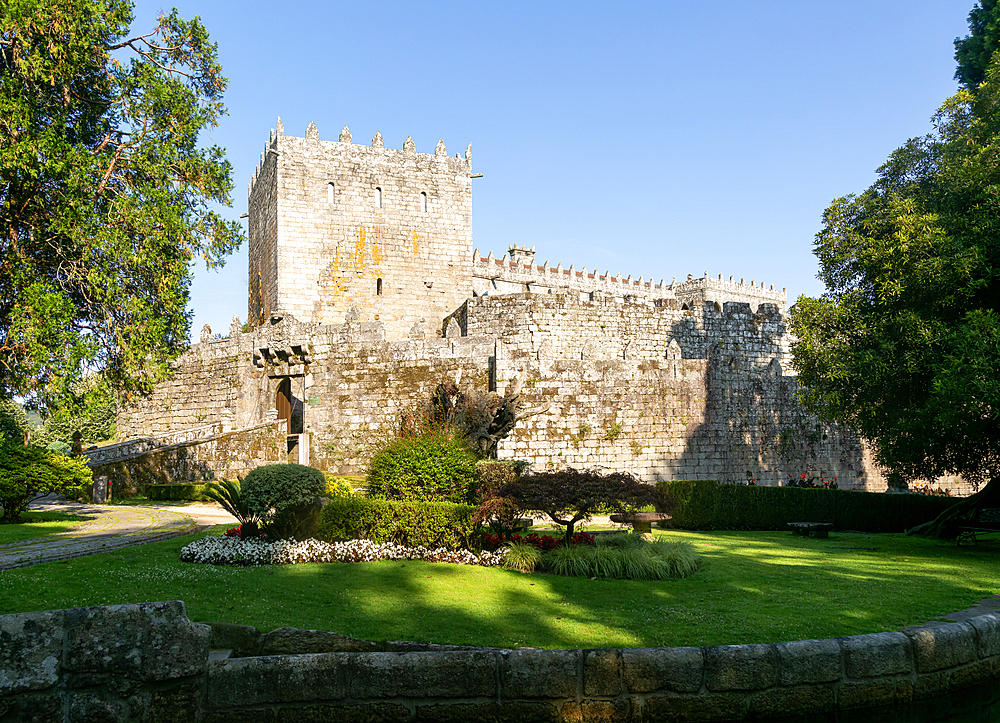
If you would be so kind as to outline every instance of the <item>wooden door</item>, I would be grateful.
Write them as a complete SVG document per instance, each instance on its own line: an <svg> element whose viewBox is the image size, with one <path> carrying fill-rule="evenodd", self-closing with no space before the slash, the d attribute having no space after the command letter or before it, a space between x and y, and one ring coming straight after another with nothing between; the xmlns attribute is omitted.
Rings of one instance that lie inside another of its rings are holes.
<svg viewBox="0 0 1000 723"><path fill-rule="evenodd" d="M292 407L291 380L286 377L279 385L276 393L274 405L278 412L278 420L286 420L286 433L291 433L291 413Z"/></svg>

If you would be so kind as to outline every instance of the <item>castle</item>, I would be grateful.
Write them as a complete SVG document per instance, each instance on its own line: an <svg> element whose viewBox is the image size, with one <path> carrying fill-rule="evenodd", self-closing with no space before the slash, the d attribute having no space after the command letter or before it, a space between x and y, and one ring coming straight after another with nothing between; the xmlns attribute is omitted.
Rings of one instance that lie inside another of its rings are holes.
<svg viewBox="0 0 1000 723"><path fill-rule="evenodd" d="M401 415L426 400L444 378L501 393L517 390L524 404L546 410L523 421L498 448L498 457L529 460L536 470L570 466L628 470L645 480L696 479L773 484L799 473L838 479L842 487L885 489L858 438L849 430L822 423L799 406L790 364L785 291L741 279L707 276L666 283L535 262L534 249L513 243L503 258L479 255L472 241L472 151L449 157L442 141L431 154L417 152L410 137L399 151L385 147L380 133L367 145L355 144L346 126L335 141L321 140L313 123L302 138L285 135L279 118L249 186L249 331L235 317L228 338L214 341L210 329L174 365L172 378L119 418L120 436L150 438L203 428L213 435L272 426L292 458L338 473L361 473L372 447L398 430Z"/></svg>

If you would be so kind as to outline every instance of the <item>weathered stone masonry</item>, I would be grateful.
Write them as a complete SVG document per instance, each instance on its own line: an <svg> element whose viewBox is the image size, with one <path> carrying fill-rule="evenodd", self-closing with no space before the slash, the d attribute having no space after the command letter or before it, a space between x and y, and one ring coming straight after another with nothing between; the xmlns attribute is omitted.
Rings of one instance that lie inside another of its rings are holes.
<svg viewBox="0 0 1000 723"><path fill-rule="evenodd" d="M570 465L628 470L647 480L701 478L771 484L802 473L839 478L841 484L872 489L885 487L853 433L817 422L798 406L790 364L785 292L752 280L705 276L667 283L534 262L534 250L514 243L504 258L482 257L471 245L471 145L463 157L448 158L442 141L432 154L417 153L409 138L401 150L386 148L379 134L368 147L354 144L346 127L335 142L321 140L313 124L302 139L284 135L280 123L266 145L250 188L250 332L242 333L237 319L227 340L198 343L174 365L173 376L145 400L119 417L122 437L154 436L227 418L235 429L261 424L280 407L289 432L307 434L309 463L341 474L362 472L371 448L398 429L401 414L424 404L437 383L448 377L502 393L517 390L526 405L547 410L523 422L499 448L499 457L528 459L539 469Z"/></svg>
<svg viewBox="0 0 1000 723"><path fill-rule="evenodd" d="M474 649L428 652L331 652L269 656L221 648L209 626L188 621L181 601L25 613L0 616L0 722L113 721L117 723L267 721L517 721L722 721L787 719L874 720L948 720L957 701L985 689L988 704L996 706L995 681L1000 672L1000 618L989 609L954 623L931 623L897 632L767 644L645 649L525 650Z"/></svg>

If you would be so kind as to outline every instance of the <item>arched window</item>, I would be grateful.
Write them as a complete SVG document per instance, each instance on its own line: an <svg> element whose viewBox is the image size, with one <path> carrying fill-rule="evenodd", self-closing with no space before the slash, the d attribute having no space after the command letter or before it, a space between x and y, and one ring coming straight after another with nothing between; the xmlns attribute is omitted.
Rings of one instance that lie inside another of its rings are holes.
<svg viewBox="0 0 1000 723"><path fill-rule="evenodd" d="M427 196L426 192L421 192L420 197L420 208L421 212L426 213L427 211Z"/></svg>
<svg viewBox="0 0 1000 723"><path fill-rule="evenodd" d="M382 190L380 187L376 187L376 208L382 208Z"/></svg>
<svg viewBox="0 0 1000 723"><path fill-rule="evenodd" d="M378 278L376 288L376 292L377 296L382 294L382 289L383 283L381 278Z"/></svg>
<svg viewBox="0 0 1000 723"><path fill-rule="evenodd" d="M327 199L330 204L335 202L335 182L329 182L327 186Z"/></svg>

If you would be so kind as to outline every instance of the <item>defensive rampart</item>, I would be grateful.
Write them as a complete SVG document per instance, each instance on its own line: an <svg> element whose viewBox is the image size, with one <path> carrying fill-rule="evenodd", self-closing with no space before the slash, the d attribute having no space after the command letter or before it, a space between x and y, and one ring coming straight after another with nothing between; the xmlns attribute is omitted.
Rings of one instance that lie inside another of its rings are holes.
<svg viewBox="0 0 1000 723"><path fill-rule="evenodd" d="M460 377L463 386L519 394L522 405L540 412L523 420L499 447L499 457L530 460L538 471L568 465L630 471L645 480L695 479L776 484L790 474L837 478L842 487L877 489L877 472L866 462L857 435L813 418L797 403L795 378L789 376L786 319L775 304L728 302L717 310L713 302L702 302L699 309L681 309L675 300L634 296L624 301L600 291L583 298L577 293L524 293L470 298L442 323L441 336L388 341L380 322L360 322L353 313L339 326L302 323L285 314L246 334L234 323L229 340L201 342L177 361L172 378L157 387L152 396L119 415L119 430L125 437L158 436L228 418L239 428L261 423L286 394L290 433L310 434L309 460L321 469L347 474L363 472L370 451L398 431L402 415L425 407L437 383Z"/></svg>
<svg viewBox="0 0 1000 723"><path fill-rule="evenodd" d="M756 645L616 650L463 650L415 652L339 652L230 658L231 650L214 649L211 627L188 622L181 601L0 615L0 721L218 722L409 721L733 721L795 718L833 720L941 720L942 696L961 697L978 686L994 686L1000 676L1000 617L989 612L955 623L934 624L893 632L839 638Z"/></svg>

